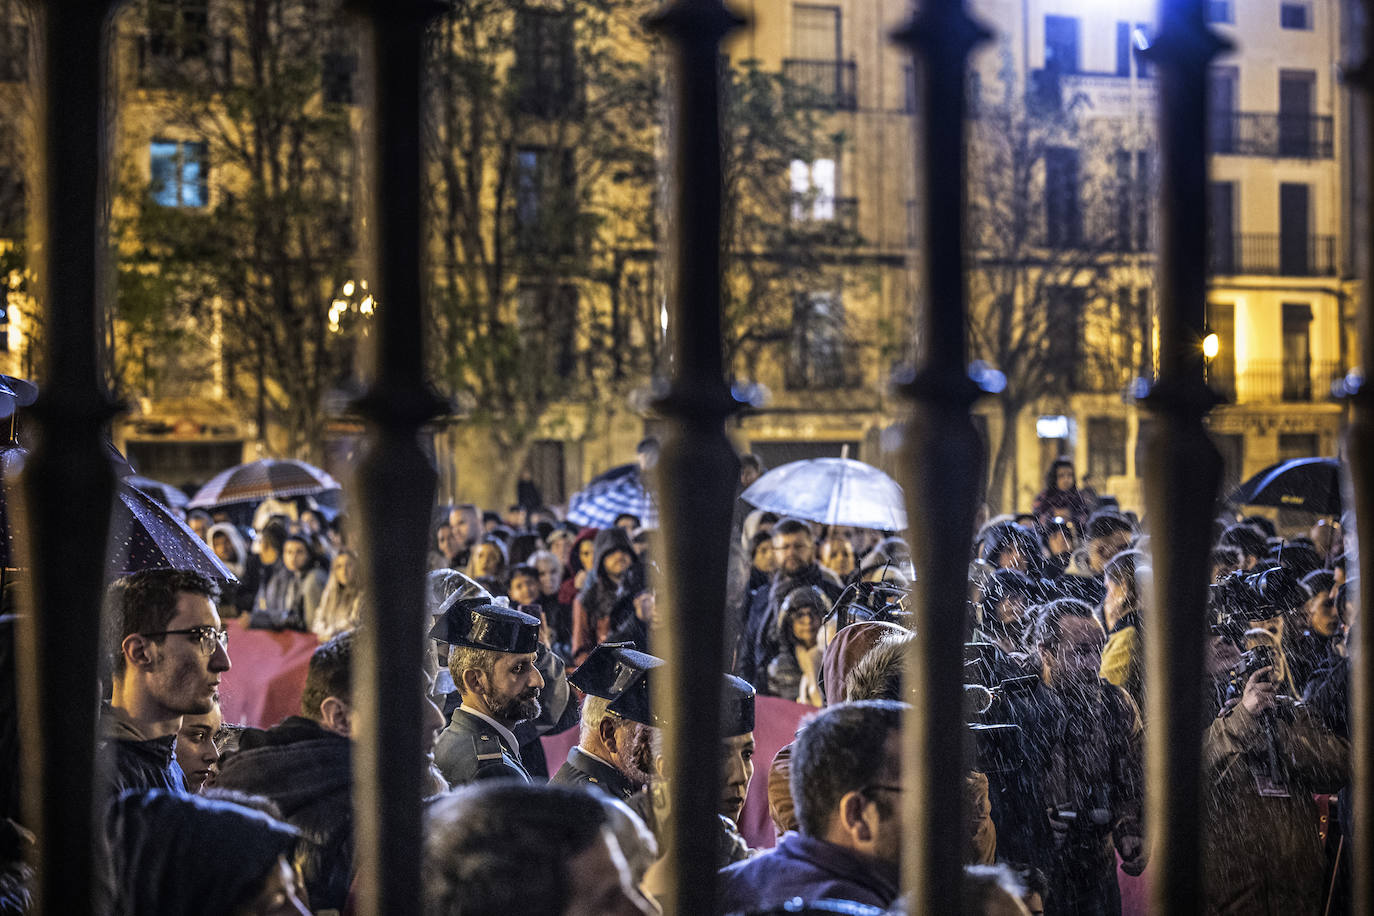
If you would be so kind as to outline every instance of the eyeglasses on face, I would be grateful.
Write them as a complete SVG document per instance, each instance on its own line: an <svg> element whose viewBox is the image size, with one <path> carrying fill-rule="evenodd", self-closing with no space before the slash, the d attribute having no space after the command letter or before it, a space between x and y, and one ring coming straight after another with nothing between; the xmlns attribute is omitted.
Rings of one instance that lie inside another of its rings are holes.
<svg viewBox="0 0 1374 916"><path fill-rule="evenodd" d="M209 625L203 625L183 629L147 632L140 634L148 638L182 635L190 637L198 641L201 652L207 657L212 656L218 647L227 649L228 631L224 628L219 628Z"/></svg>

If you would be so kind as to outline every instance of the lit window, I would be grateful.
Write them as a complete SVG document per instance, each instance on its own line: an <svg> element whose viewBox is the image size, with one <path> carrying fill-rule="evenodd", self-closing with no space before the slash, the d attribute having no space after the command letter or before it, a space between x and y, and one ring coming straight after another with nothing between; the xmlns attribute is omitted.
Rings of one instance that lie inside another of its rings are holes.
<svg viewBox="0 0 1374 916"><path fill-rule="evenodd" d="M206 147L205 142L178 141L155 138L150 145L151 194L157 204L172 207L201 208L208 206Z"/></svg>
<svg viewBox="0 0 1374 916"><path fill-rule="evenodd" d="M820 221L833 220L835 216L836 176L836 165L834 159L819 159L810 163L800 160L792 160L790 167L790 186L792 197L792 219L799 221L811 220Z"/></svg>

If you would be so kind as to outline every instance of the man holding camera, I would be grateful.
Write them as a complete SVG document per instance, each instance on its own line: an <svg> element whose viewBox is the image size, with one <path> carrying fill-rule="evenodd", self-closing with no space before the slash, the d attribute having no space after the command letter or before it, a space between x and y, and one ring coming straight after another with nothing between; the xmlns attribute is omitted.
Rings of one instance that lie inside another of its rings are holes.
<svg viewBox="0 0 1374 916"><path fill-rule="evenodd" d="M1042 659L1042 681L1024 696L1009 699L1010 720L1022 728L1027 765L1008 773L990 774L1001 858L1044 869L1050 881L1046 913L1118 916L1122 907L1116 874L1117 852L1127 873L1139 875L1148 860L1141 829L1143 786L1141 751L1142 725L1136 705L1122 689L1097 677L1105 635L1090 606L1076 599L1060 599L1039 607L1028 639Z"/></svg>
<svg viewBox="0 0 1374 916"><path fill-rule="evenodd" d="M1325 862L1317 827L1319 814L1312 794L1333 792L1348 781L1348 743L1320 726L1302 704L1283 693L1278 671L1282 663L1281 645L1272 632L1252 624L1276 617L1271 584L1260 575L1240 573L1213 588L1217 639L1235 639L1239 621L1252 625L1241 638L1249 648L1234 667L1219 716L1207 726L1203 741L1204 794L1203 843L1208 911L1265 914L1318 914L1323 909Z"/></svg>

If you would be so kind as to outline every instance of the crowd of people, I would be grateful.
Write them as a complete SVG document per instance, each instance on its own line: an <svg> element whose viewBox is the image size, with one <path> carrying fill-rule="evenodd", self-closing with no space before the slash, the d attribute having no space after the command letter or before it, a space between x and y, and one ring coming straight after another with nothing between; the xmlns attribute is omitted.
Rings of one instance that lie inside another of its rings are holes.
<svg viewBox="0 0 1374 916"><path fill-rule="evenodd" d="M606 529L579 528L529 500L500 514L466 504L436 508L429 553L426 661L415 682L425 695L426 838L422 894L429 914L656 913L673 813L655 689L664 661L655 655L654 534L628 513ZM356 899L352 740L367 723L354 697L353 650L368 585L342 520L305 504L259 515L251 528L197 509L186 520L239 579L226 589L192 572L147 569L110 585L105 614L111 671L99 720L110 806L101 840L108 848L107 901L115 913L348 913ZM975 534L964 632L969 763L964 796L965 911L972 913L1120 914L1122 876L1141 875L1151 858L1142 789L1146 651L1170 651L1150 642L1151 537L1110 499L1077 487L1071 462L1055 461L1030 513L987 519ZM903 913L898 876L902 843L904 659L916 633L906 591L918 573L900 533L823 526L739 505L733 538L718 758L722 787L717 816L722 913L767 913L792 901L848 900L854 913ZM1205 656L1202 819L1207 912L1286 915L1337 912L1349 896L1348 631L1357 624L1356 588L1346 578L1342 533L1331 519L1284 539L1265 517L1217 520ZM217 689L232 660L223 620L241 616L246 626L307 631L317 636L298 713L264 729L223 722ZM812 707L792 742L763 764L776 847L751 850L738 827L756 767L754 729L759 694ZM6 820L6 869L0 879L0 912L24 912L24 830ZM574 729L577 744L551 774L540 738Z"/></svg>

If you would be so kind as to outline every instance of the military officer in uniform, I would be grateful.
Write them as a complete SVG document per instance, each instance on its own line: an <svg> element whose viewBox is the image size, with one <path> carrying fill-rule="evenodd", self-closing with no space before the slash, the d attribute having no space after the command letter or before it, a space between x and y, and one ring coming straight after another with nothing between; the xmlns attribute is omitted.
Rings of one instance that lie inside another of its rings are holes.
<svg viewBox="0 0 1374 916"><path fill-rule="evenodd" d="M582 710L580 740L551 781L555 783L595 787L617 799L628 800L648 783L647 766L650 758L653 727L649 695L652 672L664 664L662 660L634 649L630 642L597 646L568 681L587 695Z"/></svg>
<svg viewBox="0 0 1374 916"><path fill-rule="evenodd" d="M508 777L531 783L531 778L522 764L517 739L512 730L518 723L537 718L541 713L540 694L546 682L535 665L540 621L528 614L493 604L453 601L436 623L430 637L450 645L448 667L462 702L435 743L435 764L452 787L483 779Z"/></svg>

